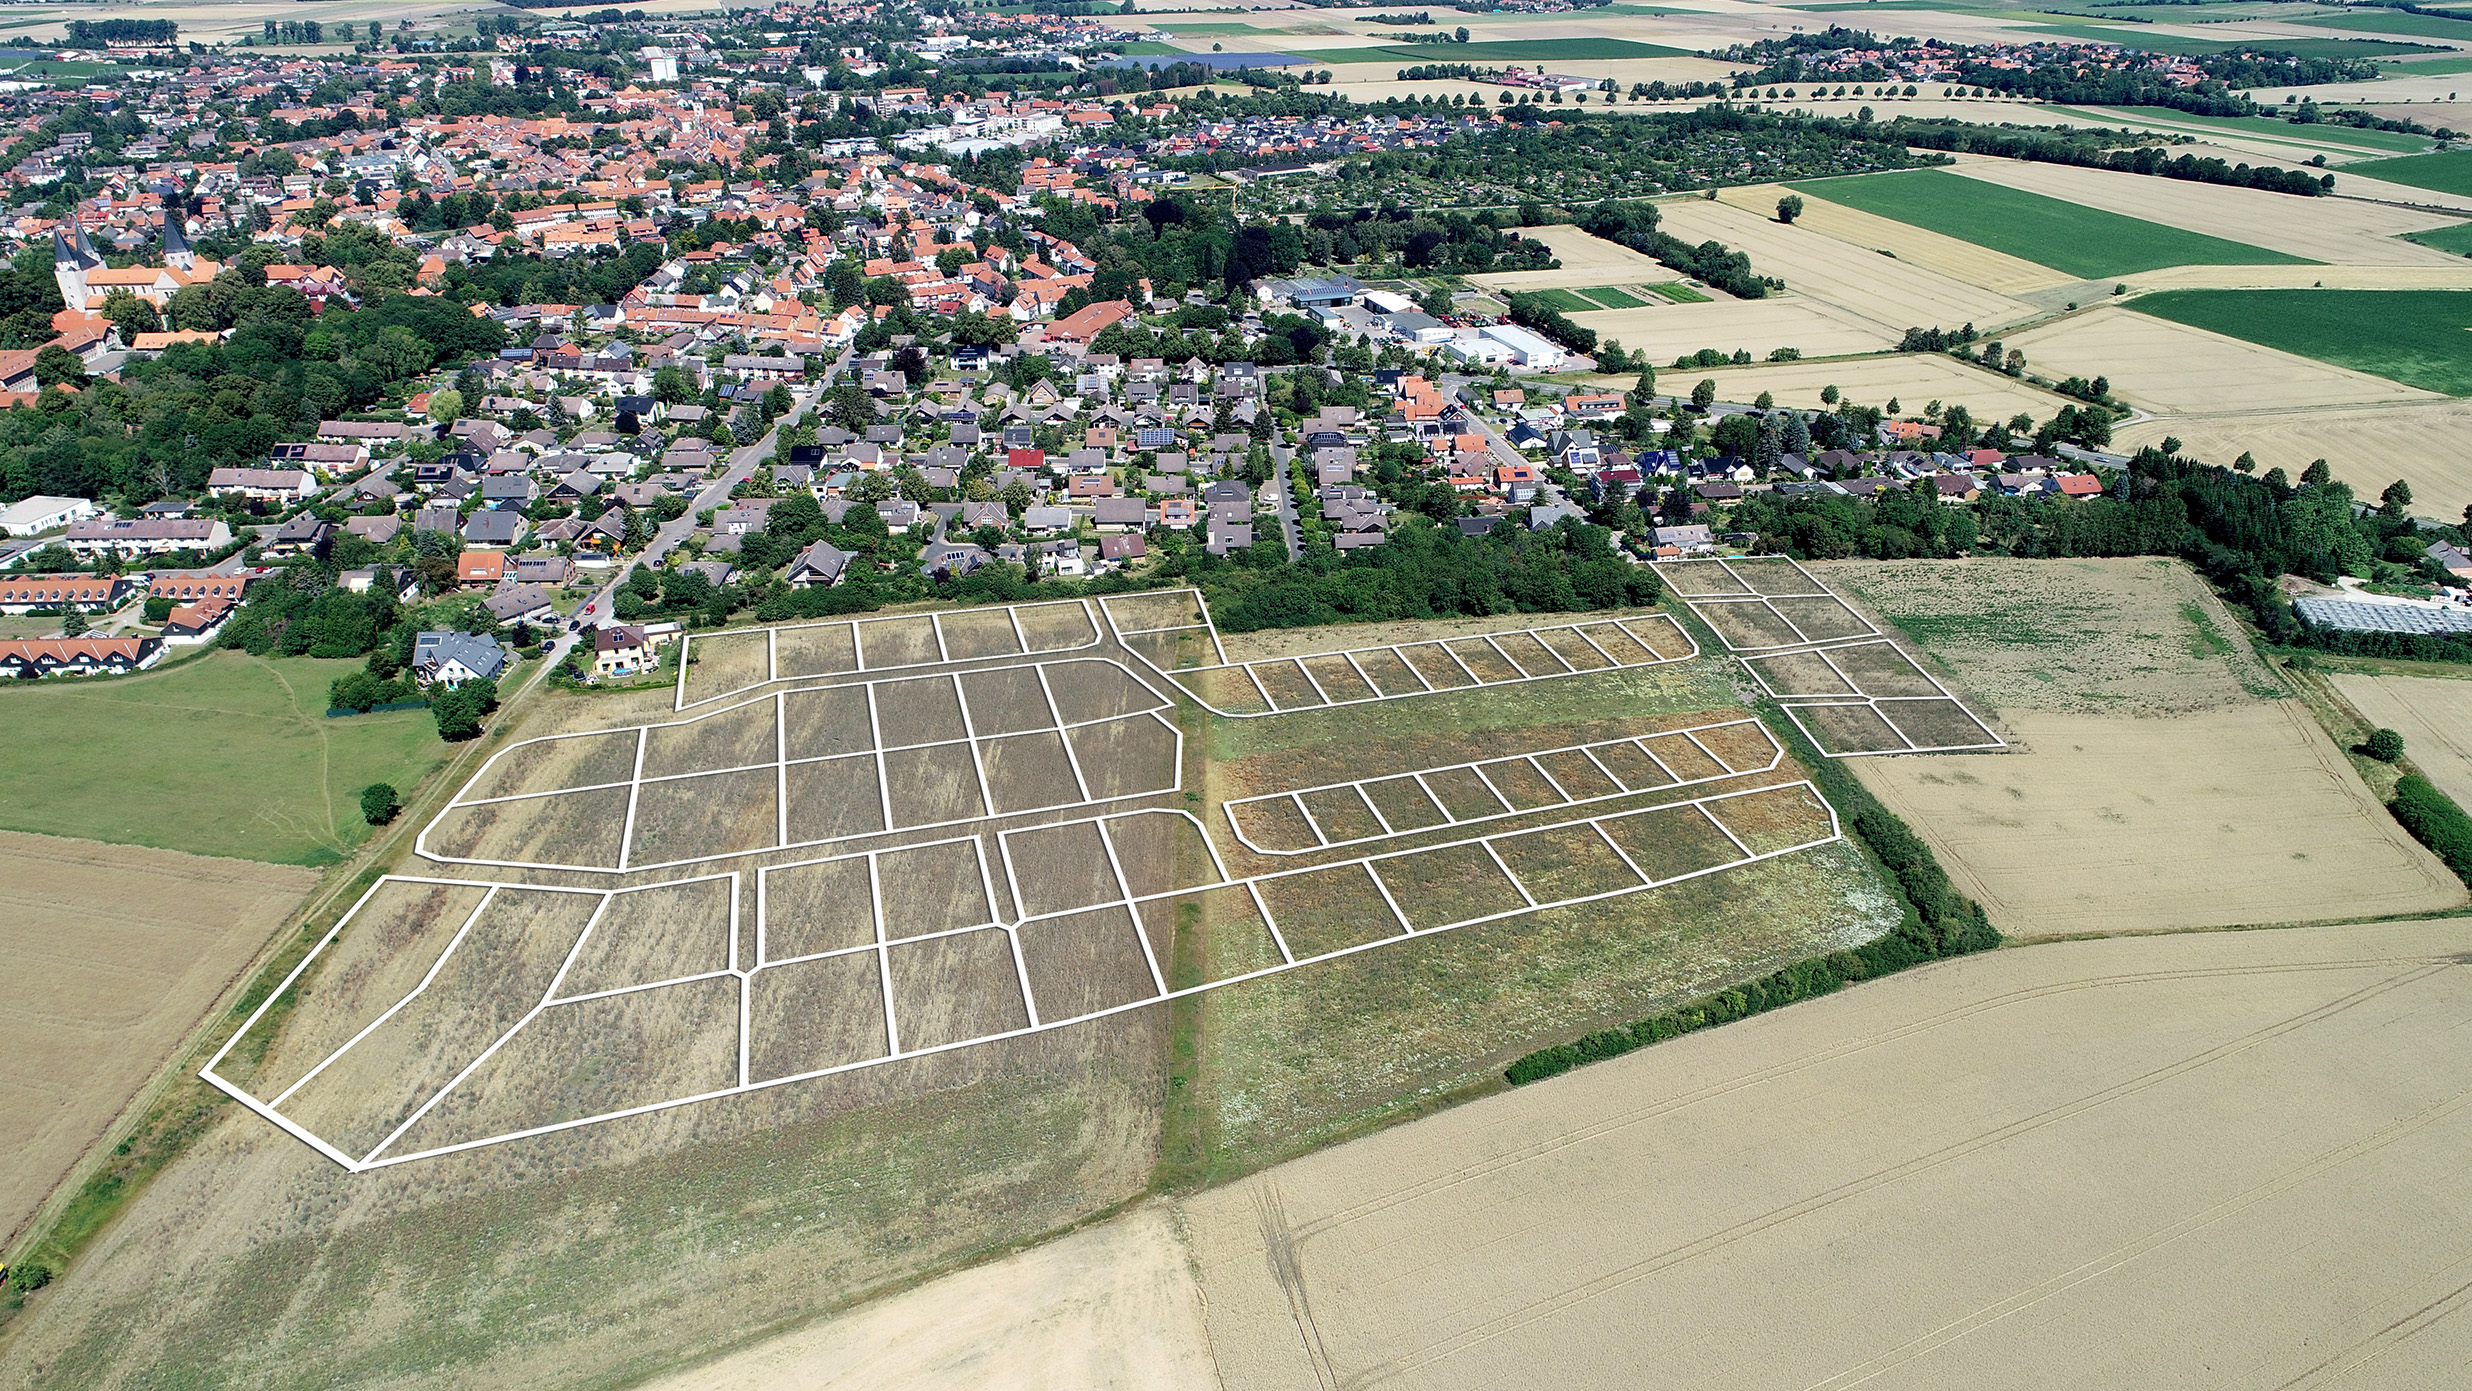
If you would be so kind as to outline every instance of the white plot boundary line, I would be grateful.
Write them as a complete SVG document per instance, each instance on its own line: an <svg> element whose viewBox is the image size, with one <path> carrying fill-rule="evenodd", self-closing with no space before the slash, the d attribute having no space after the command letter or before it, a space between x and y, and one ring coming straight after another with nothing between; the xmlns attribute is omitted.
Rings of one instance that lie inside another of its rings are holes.
<svg viewBox="0 0 2472 1391"><path fill-rule="evenodd" d="M1643 669L1690 660L1702 654L1694 638L1668 615L1657 614L1585 619L1566 624L1365 647L1167 670L1130 643L1124 650L1205 710L1223 718L1248 719L1466 691L1495 689L1570 676ZM1261 668L1292 667L1319 690L1304 662L1319 659L1346 660L1373 694L1282 705L1264 684ZM1226 671L1243 671L1268 708L1261 710L1231 710L1214 703L1194 687L1199 677ZM1389 695L1364 674L1357 657L1388 653L1424 688ZM1526 635L1567 669L1526 675L1524 666L1502 653L1494 638ZM1410 649L1437 648L1471 678L1471 685L1436 686L1405 653ZM1452 645L1481 643L1522 676L1492 681L1478 679ZM1612 626L1641 648L1648 660L1624 663L1605 651L1584 629ZM1603 667L1578 667L1555 650L1545 636L1568 631L1609 663ZM1680 656L1665 656L1630 627L1634 623L1661 624L1689 649ZM1172 627L1116 631L1119 641L1148 634L1203 630L1217 643L1215 628L1191 624Z"/></svg>
<svg viewBox="0 0 2472 1391"><path fill-rule="evenodd" d="M1106 631L1089 599L1059 599L1019 605L988 606L922 613L885 615L802 624L777 625L702 634L704 643L766 634L767 677L738 687L689 700L687 696L688 658L697 634L683 633L673 710L679 712L754 691L782 681L883 674L969 662L1057 656L1094 649L1103 643ZM784 677L779 674L779 634L795 633L828 628L849 629L854 666L848 670ZM934 661L868 667L861 628L871 624L914 623L921 618L929 620L940 656ZM1009 614L1021 651L960 658L947 657L941 619L996 611ZM1091 631L1090 640L1057 647L1030 648L1019 618L1019 611L1068 607L1079 606Z"/></svg>
<svg viewBox="0 0 2472 1391"><path fill-rule="evenodd" d="M1859 700L1809 700L1789 703L1781 702L1779 707L1827 758L1843 758L1917 753L1966 752L2005 750L2008 746L1980 717L1954 697L1918 696L1910 697L1877 697ZM1796 712L1822 708L1862 708L1871 710L1893 734L1906 743L1904 748L1841 750L1831 748ZM1965 715L1985 736L1989 742L1961 744L1920 744L1882 707L1923 702L1949 704Z"/></svg>
<svg viewBox="0 0 2472 1391"><path fill-rule="evenodd" d="M313 950L217 1053L201 1076L349 1171L359 1172L441 1156L772 1088L1068 1027L1307 966L1331 961L1400 942L1543 911L1614 899L1827 845L1842 839L1842 826L1836 810L1809 780L1796 780L1552 825L1527 828L1417 849L1381 854L1230 880L1198 817L1182 811L1139 811L1029 829L1050 830L1062 825L1095 824L1103 837L1109 837L1107 822L1143 815L1178 815L1201 831L1218 876L1216 880L1038 915L1012 924L989 924L1012 935L1032 924L1113 907L1125 908L1135 933L1144 933L1139 910L1145 904L1168 901L1220 889L1240 888L1247 891L1283 956L1282 963L1063 1018L1051 1019L1038 1017L1025 972L1019 980L1024 993L1025 1017L1038 1021L1026 1026L904 1051L898 1049L898 1036L892 1014L889 949L904 942L985 930L983 926L958 928L901 940L885 935L879 897L874 913L878 940L820 955L876 954L887 1011L888 1053L878 1056L758 1081L743 1077L736 1085L403 1154L381 1155L413 1123L408 1121L368 1156L355 1158L342 1152L214 1073L213 1068L259 1021L274 1001L293 987L301 973L341 936L343 923ZM1382 886L1378 867L1382 862L1474 845L1494 854L1492 843L1586 826L1610 841L1603 823L1674 811L1686 807L1695 809L1747 853L1741 857L1660 879L1648 879L1626 855L1620 858L1641 883L1602 892L1540 900L1505 866L1506 880L1528 900L1516 908L1417 929L1401 914L1402 931L1349 946L1297 957L1274 921L1261 892L1261 885L1301 875L1357 868ZM1751 853L1711 808L1730 800L1798 789L1827 816L1828 834L1766 851ZM533 1015L528 1015L469 1065L448 1088L458 1085ZM751 975L769 967L760 966L749 972L728 971L688 979L709 979L719 975ZM366 893L344 921L348 922L369 899ZM733 936L738 897L734 890L731 897ZM661 982L629 989L650 989L683 982ZM872 872L876 856L894 851L867 852ZM412 882L477 883L463 880L416 880ZM983 875L985 864L983 848L978 851ZM595 890L563 890L567 892L600 893Z"/></svg>
<svg viewBox="0 0 2472 1391"><path fill-rule="evenodd" d="M1087 796L1071 734L1078 730L1148 718L1166 730L1174 742L1171 782L1102 799L1115 801L1173 791L1181 785L1184 731L1168 714L1176 704L1131 667L1111 656L1066 656L1054 661L873 679L771 692L678 720L538 736L511 744L493 753L414 839L415 854L437 863L611 875L677 867L898 832L930 830L990 818L1096 804ZM632 862L636 815L642 789L647 785L762 771L774 772L777 796L786 792L788 767L849 759L872 759L877 766L882 829L794 842L787 840L787 798L782 794L776 813L776 844L646 864ZM988 803L978 815L907 826L894 826L890 803L890 780L882 767L885 753L969 746L983 786L987 746L1005 740L1051 733L1060 738L1076 771L1077 799L998 812ZM622 788L629 789L616 865L595 865L509 860L451 855L430 848L430 839L451 814L479 807ZM1089 719L984 735L975 733L966 676L1027 669L1038 674L1051 715L1061 716L1045 669L1097 662L1120 672L1154 703L1148 706ZM489 797L471 797L501 760L520 749L569 740L628 734L638 737L630 779ZM775 759L752 764L643 776L644 763L653 731L679 729L764 706L773 707ZM792 759L787 757L786 702L789 696L826 691L864 691L870 710L870 749ZM964 723L963 737L886 745L875 717L877 687L950 680Z"/></svg>
<svg viewBox="0 0 2472 1391"><path fill-rule="evenodd" d="M1659 571L1666 574L1688 574L1693 567L1716 567L1741 588L1735 591L1686 594L1671 579L1667 583L1673 594L1714 630L1729 652L1737 654L1769 654L1802 649L1824 644L1851 644L1886 639L1876 626L1790 556L1765 556L1738 561L1718 556L1655 562ZM1794 642L1753 646L1740 645L1702 609L1758 604L1796 636ZM1836 603L1849 617L1863 626L1860 632L1814 638L1772 601L1780 599L1827 599ZM1743 576L1737 563L1766 570L1787 566L1807 588L1789 592L1769 592Z"/></svg>
<svg viewBox="0 0 2472 1391"><path fill-rule="evenodd" d="M1222 804L1222 812L1238 843L1254 853L1269 856L1291 856L1524 816L1535 815L1773 771L1785 757L1783 749L1754 716L1745 718L1477 760L1236 799ZM1597 760L1593 751L1631 747L1664 770L1665 762L1646 746L1646 740L1684 738L1726 771L1690 779L1671 778L1665 783L1632 787ZM1285 849L1269 848L1255 842L1238 819L1238 808L1290 801L1322 841L1318 844ZM1385 829L1381 834L1332 841L1303 802L1306 796L1337 791L1354 791ZM1413 781L1445 820L1404 831L1394 831L1368 789L1372 784ZM1512 807L1483 771L1487 765L1527 761L1563 798L1562 802L1523 809ZM1473 772L1507 809L1481 816L1457 817L1425 783L1427 778L1462 771ZM1710 731L1745 726L1760 734L1770 751L1768 761L1755 767L1736 767L1692 736ZM1585 756L1619 791L1586 797L1573 797L1536 760L1570 754Z"/></svg>

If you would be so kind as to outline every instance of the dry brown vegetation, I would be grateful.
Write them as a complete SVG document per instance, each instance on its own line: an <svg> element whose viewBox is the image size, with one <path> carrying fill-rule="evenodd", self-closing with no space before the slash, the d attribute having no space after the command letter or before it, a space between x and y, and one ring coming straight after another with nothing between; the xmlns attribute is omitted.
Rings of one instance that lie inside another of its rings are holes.
<svg viewBox="0 0 2472 1391"><path fill-rule="evenodd" d="M10 885L10 908L0 915L0 950L11 964L10 984L0 991L0 1018L11 1040L0 1073L0 1113L9 1117L0 1146L0 1239L12 1239L48 1193L95 1142L317 881L310 870L12 833L0 833L0 878Z"/></svg>

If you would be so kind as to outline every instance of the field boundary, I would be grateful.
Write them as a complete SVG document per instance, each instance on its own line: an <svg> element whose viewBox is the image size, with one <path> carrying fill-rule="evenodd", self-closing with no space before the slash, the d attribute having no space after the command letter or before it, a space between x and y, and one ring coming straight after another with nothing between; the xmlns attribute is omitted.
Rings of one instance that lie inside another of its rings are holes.
<svg viewBox="0 0 2472 1391"><path fill-rule="evenodd" d="M707 643L725 638L741 638L760 631L766 635L766 678L690 701L687 697L690 666L687 658L696 635L682 632L674 711L685 710L784 681L822 680L834 677L917 670L955 664L1026 657L1057 656L1098 648L1105 636L1089 599L1073 599L875 616L854 619L730 630L702 635ZM779 670L779 635L837 628L849 630L854 665L845 671L782 676ZM935 661L892 663L870 668L866 663L864 629L871 625L914 624L922 618L928 621L940 654ZM1018 649L1011 653L988 653L973 657L952 657L943 625L944 618L1003 611L1011 620ZM1020 619L1023 610L1067 607L1079 606L1092 634L1089 641L1061 647L1033 647Z"/></svg>

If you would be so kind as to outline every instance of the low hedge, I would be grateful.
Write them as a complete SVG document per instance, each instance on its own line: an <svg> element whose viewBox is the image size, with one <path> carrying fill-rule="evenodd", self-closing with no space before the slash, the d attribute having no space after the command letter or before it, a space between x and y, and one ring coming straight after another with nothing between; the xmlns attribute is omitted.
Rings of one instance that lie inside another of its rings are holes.
<svg viewBox="0 0 2472 1391"><path fill-rule="evenodd" d="M1524 1055L1505 1069L1504 1078L1513 1085L1529 1083L1683 1034L1761 1013L1793 1001L1833 992L1845 984L1890 974L1930 960L1991 949L2003 941L1978 903L1956 892L1930 848L1836 761L1819 756L1792 727L1772 718L1771 725L1800 755L1854 837L1881 863L1904 909L1897 927L1861 946L1799 961L1769 975L1663 1013ZM2466 858L2458 873L2472 872L2472 821L2450 803L2445 804L2461 826Z"/></svg>
<svg viewBox="0 0 2472 1391"><path fill-rule="evenodd" d="M2399 779L2389 808L2398 822L2447 864L2458 877L2472 886L2472 817L2422 775L2408 774Z"/></svg>

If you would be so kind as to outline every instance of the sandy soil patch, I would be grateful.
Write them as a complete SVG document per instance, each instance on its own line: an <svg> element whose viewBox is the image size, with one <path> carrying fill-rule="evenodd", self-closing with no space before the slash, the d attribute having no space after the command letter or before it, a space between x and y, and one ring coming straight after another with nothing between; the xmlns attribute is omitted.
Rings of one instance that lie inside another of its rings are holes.
<svg viewBox="0 0 2472 1391"><path fill-rule="evenodd" d="M1642 309L1573 313L1570 319L1597 332L1601 340L1614 340L1660 364L1707 347L1730 353L1743 348L1762 361L1777 347L1794 347L1807 357L1878 351L1891 346L1899 336L1850 311L1790 291L1785 295L1750 301L1715 298L1705 303L1654 306Z"/></svg>
<svg viewBox="0 0 2472 1391"><path fill-rule="evenodd" d="M2215 412L2440 400L2434 393L2110 305L2008 338L2009 347L2025 352L2030 368L2048 376L2107 376L2116 395L2136 405L2163 412Z"/></svg>
<svg viewBox="0 0 2472 1391"><path fill-rule="evenodd" d="M1959 888L1980 900L2003 932L2020 937L2314 920L2446 910L2465 902L2465 887L2388 816L2343 756L2296 700L2150 719L2010 709L2002 714L2028 748L1993 758L1939 755L1863 760L1855 768L1865 785L1934 845Z"/></svg>
<svg viewBox="0 0 2472 1391"><path fill-rule="evenodd" d="M1968 156L1960 159L1953 171L1969 177L2202 234L2221 237L2330 264L2440 264L2449 259L2444 252L2400 240L2397 234L2446 225L2456 220L2445 215L2377 205L2347 198L2303 198L2249 189L2151 177L2106 170Z"/></svg>
<svg viewBox="0 0 2472 1391"><path fill-rule="evenodd" d="M0 954L12 964L0 996L0 1022L11 1041L0 1067L0 1185L0 1239L10 1238L118 1114L319 878L314 870L0 831L0 879L11 886L0 915Z"/></svg>
<svg viewBox="0 0 2472 1391"><path fill-rule="evenodd" d="M2457 1306L2472 1219L2427 1194L2472 1137L2472 1109L2455 1058L2472 1014L2472 979L2442 964L2472 944L2472 930L2454 922L2062 944L1965 958L1649 1049L1291 1163L1185 1203L1222 1384L1232 1391L1319 1385L1633 1387L2046 1384L2158 1389L2222 1377L2269 1386L2375 1354L2378 1385L2445 1384L2472 1354L2472 1323L2413 1313Z"/></svg>
<svg viewBox="0 0 2472 1391"><path fill-rule="evenodd" d="M1876 407L1896 398L1905 414L1919 414L1931 400L1966 406L1978 422L2004 420L2022 411L2040 420L2052 414L2064 399L1998 373L1963 365L1941 354L1898 354L1894 356L1711 369L1669 369L1660 376L1661 389L1679 391L1705 377L1717 381L1719 401L1751 402L1763 391L1771 392L1779 405L1821 410L1820 391L1834 384L1846 399Z"/></svg>
<svg viewBox="0 0 2472 1391"><path fill-rule="evenodd" d="M2460 804L2472 804L2472 682L2438 678L2336 674L2329 677L2336 690L2374 727L2392 728L2404 736L2408 756L2428 778Z"/></svg>
<svg viewBox="0 0 2472 1391"><path fill-rule="evenodd" d="M1806 208L1796 225L1857 247L1891 251L1897 261L1929 270L1955 280L2005 295L2016 295L2075 283L2069 277L2042 266L1965 241L1803 193ZM1758 212L1772 212L1781 190L1773 183L1721 191L1720 200Z"/></svg>
<svg viewBox="0 0 2472 1391"><path fill-rule="evenodd" d="M923 1391L1067 1386L1089 1388L1211 1388L1217 1384L1210 1363L1199 1290L1167 1210L1154 1206L991 1265L955 1274L809 1329L652 1384L656 1391L770 1391L774 1388L903 1387Z"/></svg>
<svg viewBox="0 0 2472 1391"><path fill-rule="evenodd" d="M2461 442L2472 429L2472 402L2440 399L2370 408L2165 417L2122 427L2115 434L2115 448L2133 449L2169 436L2180 438L2185 455L2227 464L2244 451L2254 454L2260 471L2280 466L2294 479L2315 459L2326 458L2334 475L2370 499L2398 476L2413 486L2416 510L2429 516L2452 517L2472 501L2472 462Z"/></svg>
<svg viewBox="0 0 2472 1391"><path fill-rule="evenodd" d="M1680 200L1662 204L1665 229L1695 245L1712 238L1749 255L1761 273L1782 278L1794 291L1848 310L1895 336L1910 326L1974 324L1987 330L2037 316L2037 307L1920 264L1912 264L1806 225L1788 226L1774 220L1775 198L1765 205L1738 206L1728 201Z"/></svg>

